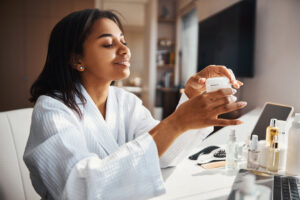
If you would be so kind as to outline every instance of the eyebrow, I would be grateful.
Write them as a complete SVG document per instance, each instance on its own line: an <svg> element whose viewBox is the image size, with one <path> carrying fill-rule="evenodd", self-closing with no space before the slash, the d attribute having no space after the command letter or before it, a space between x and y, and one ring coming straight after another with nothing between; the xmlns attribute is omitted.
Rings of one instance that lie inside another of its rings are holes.
<svg viewBox="0 0 300 200"><path fill-rule="evenodd" d="M113 35L108 33L104 33L106 34L102 34L96 38L99 39L105 37L113 37ZM122 34L121 32L120 36L124 36L123 32Z"/></svg>

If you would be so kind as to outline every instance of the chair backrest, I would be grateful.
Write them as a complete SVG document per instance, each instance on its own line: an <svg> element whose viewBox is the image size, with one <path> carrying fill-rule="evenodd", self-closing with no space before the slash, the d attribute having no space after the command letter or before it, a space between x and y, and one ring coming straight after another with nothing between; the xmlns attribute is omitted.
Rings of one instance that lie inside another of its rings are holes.
<svg viewBox="0 0 300 200"><path fill-rule="evenodd" d="M32 108L28 108L24 109L16 110L4 112L0 112L0 200L35 200L40 199L39 195L35 191L33 187L29 176L29 172L23 160L23 155L25 148L26 143L29 135L31 122Z"/></svg>

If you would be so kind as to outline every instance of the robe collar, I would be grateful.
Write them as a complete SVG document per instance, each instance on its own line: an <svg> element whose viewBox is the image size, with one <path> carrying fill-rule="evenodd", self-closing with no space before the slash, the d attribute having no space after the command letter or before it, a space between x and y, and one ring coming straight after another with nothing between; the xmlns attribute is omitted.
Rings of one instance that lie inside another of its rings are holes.
<svg viewBox="0 0 300 200"><path fill-rule="evenodd" d="M114 91L112 87L109 87L108 95L106 103L106 111L105 118L104 120L103 116L94 102L84 87L80 83L80 89L82 93L86 100L86 104L83 107L83 117L91 121L88 122L91 123L96 127L97 127L97 131L93 133L97 139L97 140L107 153L108 154L110 154L118 150L119 146L112 132L112 126L115 125L115 120L113 115L117 114L115 110L116 106L116 98L114 98Z"/></svg>

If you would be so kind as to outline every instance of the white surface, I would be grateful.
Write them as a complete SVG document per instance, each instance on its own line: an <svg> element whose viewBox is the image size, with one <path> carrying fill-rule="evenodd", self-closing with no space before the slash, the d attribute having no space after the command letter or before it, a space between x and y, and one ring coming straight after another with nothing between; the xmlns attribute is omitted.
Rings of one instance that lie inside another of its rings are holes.
<svg viewBox="0 0 300 200"><path fill-rule="evenodd" d="M208 199L213 200L222 200L227 198L231 190L231 187L234 181L235 176L226 175L224 168L206 170L195 164L197 162L186 159L175 168L170 168L162 170L162 173L165 180L165 184L167 193L161 196L151 199L154 200L202 200ZM242 125L236 126L237 141L245 141L250 134L257 120L260 113L260 109L256 109L239 118L244 122ZM215 133L203 142L193 153L195 153L207 146L214 145L223 145L227 140L229 130L234 127L226 127Z"/></svg>

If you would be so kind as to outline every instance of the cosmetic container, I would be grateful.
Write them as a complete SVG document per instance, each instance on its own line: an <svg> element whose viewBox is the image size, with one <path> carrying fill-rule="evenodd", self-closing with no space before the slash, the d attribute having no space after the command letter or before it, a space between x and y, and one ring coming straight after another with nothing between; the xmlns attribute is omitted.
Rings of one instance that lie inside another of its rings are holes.
<svg viewBox="0 0 300 200"><path fill-rule="evenodd" d="M278 144L278 136L275 135L273 136L272 147L270 147L268 158L268 163L267 167L268 171L275 173L279 172L278 171L279 163L279 158L280 150Z"/></svg>
<svg viewBox="0 0 300 200"><path fill-rule="evenodd" d="M296 113L295 116L294 120L288 134L288 143L287 156L286 171L288 174L295 175L300 175L300 113Z"/></svg>
<svg viewBox="0 0 300 200"><path fill-rule="evenodd" d="M261 169L259 170L265 170L267 167L268 156L269 150L269 146L267 145L265 140L260 140L258 143L258 148L260 152L259 159L259 166Z"/></svg>
<svg viewBox="0 0 300 200"><path fill-rule="evenodd" d="M277 126L276 125L277 119L272 118L270 122L270 126L267 127L266 132L266 141L267 145L269 145L270 146L272 142L273 136L276 136L274 135L278 136L279 132L279 130Z"/></svg>
<svg viewBox="0 0 300 200"><path fill-rule="evenodd" d="M256 135L252 135L252 139L250 147L248 151L248 157L247 168L249 169L258 170L259 168L259 157L260 151L258 149L258 136Z"/></svg>
<svg viewBox="0 0 300 200"><path fill-rule="evenodd" d="M235 130L233 129L232 129L229 135L226 148L226 162L225 167L226 171L235 171L237 170L238 150L237 146Z"/></svg>
<svg viewBox="0 0 300 200"><path fill-rule="evenodd" d="M220 89L227 88L231 88L231 85L229 79L226 77L216 77L212 78L208 78L206 81L206 91L208 92L212 92Z"/></svg>

